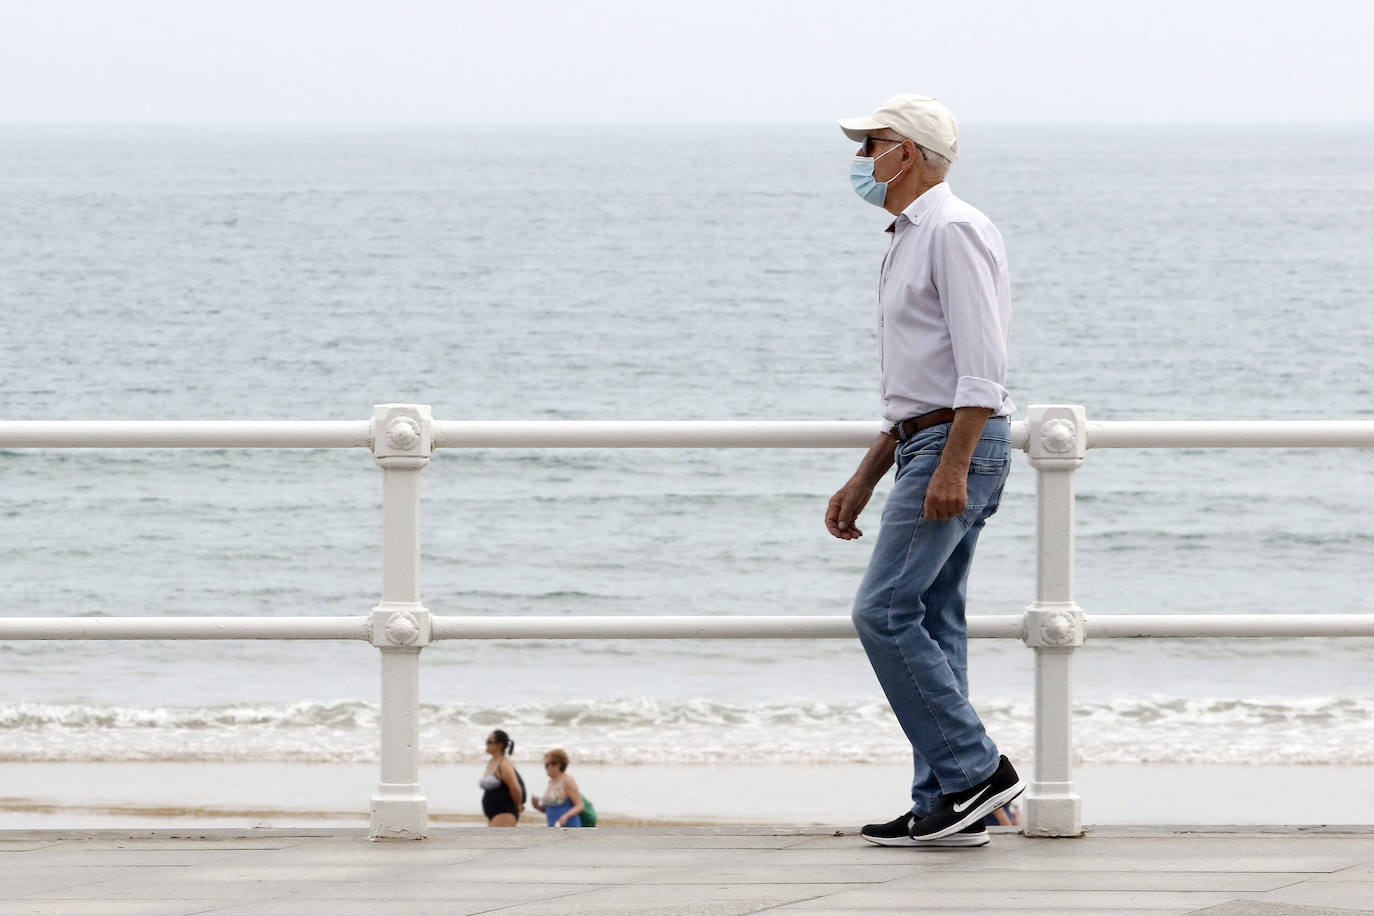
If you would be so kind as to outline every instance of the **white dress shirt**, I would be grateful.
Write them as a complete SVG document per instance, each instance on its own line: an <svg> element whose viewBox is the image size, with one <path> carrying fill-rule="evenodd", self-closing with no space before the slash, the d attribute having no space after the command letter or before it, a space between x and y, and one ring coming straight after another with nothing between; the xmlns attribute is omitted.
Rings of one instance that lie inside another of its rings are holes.
<svg viewBox="0 0 1374 916"><path fill-rule="evenodd" d="M954 196L944 181L911 202L886 230L893 236L880 273L878 318L882 413L887 426L940 408L989 407L995 416L1009 416L1016 410L1005 387L1008 334L1011 316L1006 252L1001 234L983 213Z"/></svg>

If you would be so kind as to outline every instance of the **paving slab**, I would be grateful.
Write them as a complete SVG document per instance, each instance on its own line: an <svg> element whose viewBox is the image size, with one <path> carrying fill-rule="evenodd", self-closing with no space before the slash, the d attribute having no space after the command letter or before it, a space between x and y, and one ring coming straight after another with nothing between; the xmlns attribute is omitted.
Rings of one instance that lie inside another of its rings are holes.
<svg viewBox="0 0 1374 916"><path fill-rule="evenodd" d="M24 852L42 848L52 843L35 840L5 840L0 842L0 854L8 852Z"/></svg>
<svg viewBox="0 0 1374 916"><path fill-rule="evenodd" d="M225 861L229 854L222 850L189 850L180 848L160 850L155 847L143 847L136 850L103 848L88 849L76 844L63 843L0 860L13 865L41 860L54 866L91 869L116 869L154 867L163 869L176 867L189 868Z"/></svg>
<svg viewBox="0 0 1374 916"><path fill-rule="evenodd" d="M225 904L222 900L206 899L198 900L154 901L146 900L62 900L6 901L0 905L0 912L8 916L189 916L193 914L221 913ZM257 912L261 913L261 904L256 904ZM386 910L373 910L374 914Z"/></svg>
<svg viewBox="0 0 1374 916"><path fill-rule="evenodd" d="M625 844L590 847L572 843L526 849L517 856L503 856L508 860L538 867L579 866L633 864L640 867L719 866L748 859L753 850L642 847L631 840ZM483 860L479 860L467 867L479 867Z"/></svg>
<svg viewBox="0 0 1374 916"><path fill-rule="evenodd" d="M1374 865L1362 864L1320 876L1312 879L1323 882L1374 882Z"/></svg>
<svg viewBox="0 0 1374 916"><path fill-rule="evenodd" d="M1374 905L1374 891L1369 884L1349 882L1304 882L1256 895L1254 899L1259 902L1283 905L1297 905L1320 906L1338 909L1369 911Z"/></svg>
<svg viewBox="0 0 1374 916"><path fill-rule="evenodd" d="M748 886L762 883L869 884L886 882L907 874L911 867L895 863L891 864L797 865L775 864L763 866L722 866L709 869L695 868L667 868L658 870L644 877L654 883L681 884L704 883L724 883Z"/></svg>
<svg viewBox="0 0 1374 916"><path fill-rule="evenodd" d="M1221 891L1257 893L1280 889L1312 878L1311 874L1295 873L1199 872L1192 871L1104 872L1097 871L1077 872L1012 872L1003 878L987 871L967 872L954 869L941 869L884 883L883 888L910 890L913 894L932 889L954 889L991 883L1012 886L1021 891Z"/></svg>
<svg viewBox="0 0 1374 916"><path fill-rule="evenodd" d="M37 892L54 892L98 882L99 878L81 873L64 871L60 872L45 872L37 874L13 874L0 878L0 912L3 912L4 902Z"/></svg>
<svg viewBox="0 0 1374 916"><path fill-rule="evenodd" d="M706 885L675 886L665 885L652 887L622 886L592 889L580 894L549 901L525 904L515 908L516 912L544 912L556 907L559 912L577 914L626 913L752 913L774 909L789 903L807 900L813 896L833 892L834 886L778 885L755 885L743 893L737 885L716 886Z"/></svg>
<svg viewBox="0 0 1374 916"><path fill-rule="evenodd" d="M24 901L40 899L80 900L99 899L121 900L140 899L164 901L187 897L219 900L223 903L239 901L294 901L301 898L324 901L345 900L383 896L393 901L398 910L402 903L429 900L433 901L472 900L513 903L574 894L600 885L574 884L564 885L536 882L520 885L501 883L449 886L433 882L422 884L385 883L365 881L332 881L312 883L298 878L287 868L274 881L204 882L193 879L149 883L138 877L115 881L92 883L51 891L40 891L19 896Z"/></svg>
<svg viewBox="0 0 1374 916"><path fill-rule="evenodd" d="M801 901L839 891L861 889L864 885L839 886L831 884L782 883L753 885L744 891L737 884L703 884L677 885L670 884L628 885L603 888L585 893L582 898L614 902L618 905L640 904L651 905L663 905L665 901L689 901L702 903L749 899L760 900Z"/></svg>
<svg viewBox="0 0 1374 916"><path fill-rule="evenodd" d="M412 871L406 879L416 883L436 883L452 888L464 888L476 884L492 883L515 885L532 883L551 883L570 886L638 883L654 869L635 865L600 865L595 863L571 865L526 864L504 860L490 863L476 862L438 872L430 870L428 874Z"/></svg>
<svg viewBox="0 0 1374 916"><path fill-rule="evenodd" d="M478 901L399 901L383 897L349 900L292 900L282 908L283 916L380 916L384 914L397 914L401 916L477 916L483 914L509 912L512 905L508 902ZM261 903L251 903L221 908L207 912L203 916L263 916L265 911Z"/></svg>
<svg viewBox="0 0 1374 916"><path fill-rule="evenodd" d="M771 905L766 901L753 900L697 902L687 900L670 902L657 905L634 904L621 907L612 905L590 896L570 898L521 905L500 910L500 914L517 914L521 916L609 916L744 916L766 910Z"/></svg>
<svg viewBox="0 0 1374 916"><path fill-rule="evenodd" d="M484 860L495 854L490 849L416 848L403 853L377 850L377 845L359 841L346 846L318 846L314 844L295 847L288 853L256 851L242 852L222 861L238 864L270 866L288 857L291 862L303 865L345 865L350 867L374 869L378 868L401 869L457 867L465 863Z"/></svg>
<svg viewBox="0 0 1374 916"><path fill-rule="evenodd" d="M1250 901L1235 901L1198 911L1188 916L1364 916L1372 911L1366 910L1335 909L1324 907L1315 907L1300 905L1280 905Z"/></svg>
<svg viewBox="0 0 1374 916"><path fill-rule="evenodd" d="M641 828L598 828L594 830L567 829L565 839L578 845L593 846L622 846L625 837L633 837L636 845L645 848L719 849L785 849L801 847L819 839L829 839L834 837L817 837L810 834L722 835L715 833L684 832L680 834L656 834Z"/></svg>
<svg viewBox="0 0 1374 916"><path fill-rule="evenodd" d="M829 895L807 902L792 904L793 909L844 907L855 913L875 908L907 908L911 912L938 913L982 913L994 908L1054 908L1062 912L1106 913L1122 907L1182 913L1232 900L1234 895L1228 892L1128 891L1070 890L1026 891L1010 886L908 889L901 890L880 886Z"/></svg>
<svg viewBox="0 0 1374 916"><path fill-rule="evenodd" d="M998 908L977 910L977 916L1065 916L1066 911L1059 908L1016 908L1006 909ZM799 916L856 916L852 909L801 908L788 905L776 908L767 912L776 913L790 913ZM1190 916L1187 912L1174 909L1136 909L1114 907L1104 912L1117 916ZM862 916L909 916L914 912L922 912L908 907L898 908L867 908L862 911ZM929 914L935 910L925 910Z"/></svg>
<svg viewBox="0 0 1374 916"><path fill-rule="evenodd" d="M1301 916L1370 914L1374 898L1374 828L1332 830L1297 828L1116 828L1090 831L1081 839L1037 839L997 830L989 846L972 849L892 849L869 845L850 830L776 830L768 828L635 828L566 830L439 828L426 841L370 841L358 830L153 832L85 831L0 831L0 914L238 914L272 912L303 914L603 914L735 916L746 913L881 913L1160 914L1223 916Z"/></svg>

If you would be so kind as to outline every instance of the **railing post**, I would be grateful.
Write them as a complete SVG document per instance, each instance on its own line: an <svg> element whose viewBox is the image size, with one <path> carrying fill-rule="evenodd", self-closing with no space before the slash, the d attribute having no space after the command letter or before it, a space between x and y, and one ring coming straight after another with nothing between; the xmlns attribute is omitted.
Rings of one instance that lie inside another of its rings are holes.
<svg viewBox="0 0 1374 916"><path fill-rule="evenodd" d="M1036 601L1026 610L1024 640L1035 652L1034 772L1025 803L1024 833L1037 836L1077 836L1082 834L1081 799L1073 792L1072 773L1072 701L1071 664L1074 649L1084 643L1085 617L1073 600L1074 549L1074 473L1082 464L1086 454L1086 416L1082 406L1032 406L1029 410L1028 455L1037 473L1037 558Z"/></svg>
<svg viewBox="0 0 1374 916"><path fill-rule="evenodd" d="M420 560L420 471L428 464L432 447L432 418L429 406L388 404L375 406L371 426L371 445L376 462L383 470L383 553L381 601L371 614L371 643L381 651L381 708L380 781L371 803L370 839L422 839L427 836L427 801L419 787L419 651L432 640L431 614L420 603L419 582Z"/></svg>

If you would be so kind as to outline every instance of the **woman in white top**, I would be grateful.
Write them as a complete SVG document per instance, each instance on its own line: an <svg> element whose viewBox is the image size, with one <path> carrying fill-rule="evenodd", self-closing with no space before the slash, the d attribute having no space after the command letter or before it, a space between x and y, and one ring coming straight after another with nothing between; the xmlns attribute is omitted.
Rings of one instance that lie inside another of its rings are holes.
<svg viewBox="0 0 1374 916"><path fill-rule="evenodd" d="M545 769L550 781L542 796L531 797L531 802L535 808L545 813L548 827L582 827L581 814L585 809L584 802L575 779L566 773L570 758L561 748L546 753L544 760Z"/></svg>

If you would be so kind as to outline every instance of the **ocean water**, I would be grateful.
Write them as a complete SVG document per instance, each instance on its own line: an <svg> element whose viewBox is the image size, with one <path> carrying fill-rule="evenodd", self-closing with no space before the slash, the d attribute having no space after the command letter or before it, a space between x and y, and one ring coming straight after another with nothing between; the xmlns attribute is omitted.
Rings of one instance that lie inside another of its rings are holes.
<svg viewBox="0 0 1374 916"><path fill-rule="evenodd" d="M7 419L160 418L364 419L375 402L427 402L441 419L869 419L876 415L874 289L887 220L848 189L849 144L827 125L570 128L370 126L9 126L0 127L0 415ZM1083 403L1091 419L1373 418L1374 128L968 126L951 186L997 221L1009 243L1015 312L1009 384L1017 404ZM437 614L846 614L873 540L834 542L820 523L826 501L859 460L853 450L448 450L424 471L424 603ZM378 599L380 474L365 451L0 451L0 613L19 616L365 614ZM587 763L901 762L909 753L856 641L442 642L423 652L423 753L427 761L479 761L488 730L504 727L531 753L557 744ZM1369 450L1098 450L1079 473L1077 602L1089 613L1373 611L1374 457ZM0 760L375 760L378 653L362 643L0 643ZM1374 640L1096 640L1076 655L1077 752L1083 762L1374 763ZM1017 614L1034 598L1034 474L1019 458L999 515L985 532L970 589L970 614ZM1032 655L1018 641L978 640L972 647L973 698L1005 751L1030 758ZM876 531L882 492L865 515Z"/></svg>

